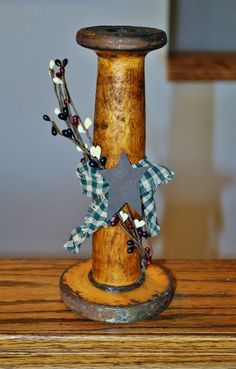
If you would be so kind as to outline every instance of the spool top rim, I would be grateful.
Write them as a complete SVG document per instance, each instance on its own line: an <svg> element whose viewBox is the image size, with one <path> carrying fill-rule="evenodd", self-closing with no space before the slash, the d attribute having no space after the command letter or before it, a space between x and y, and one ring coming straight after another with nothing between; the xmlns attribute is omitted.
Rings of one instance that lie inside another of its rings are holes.
<svg viewBox="0 0 236 369"><path fill-rule="evenodd" d="M124 51L142 51L146 52L163 47L167 42L167 37L165 32L159 29L147 27L143 27L114 25L102 25L100 26L88 27L80 29L77 33L76 38L77 43L82 46L90 49L99 50Z"/></svg>

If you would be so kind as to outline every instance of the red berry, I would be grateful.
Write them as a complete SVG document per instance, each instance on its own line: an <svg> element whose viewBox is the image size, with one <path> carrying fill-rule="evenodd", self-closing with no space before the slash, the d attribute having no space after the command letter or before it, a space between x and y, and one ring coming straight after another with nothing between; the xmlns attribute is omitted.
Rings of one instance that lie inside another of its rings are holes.
<svg viewBox="0 0 236 369"><path fill-rule="evenodd" d="M117 216L113 216L110 221L110 225L112 226L116 226L117 225L119 221L119 217Z"/></svg>
<svg viewBox="0 0 236 369"><path fill-rule="evenodd" d="M64 67L60 67L60 71L63 75L65 71Z"/></svg>
<svg viewBox="0 0 236 369"><path fill-rule="evenodd" d="M80 160L81 163L84 163L85 162L85 158L83 156Z"/></svg>
<svg viewBox="0 0 236 369"><path fill-rule="evenodd" d="M115 226L116 226L118 222L115 220L111 220L110 222L110 226L114 227Z"/></svg>
<svg viewBox="0 0 236 369"><path fill-rule="evenodd" d="M145 247L145 251L146 251L148 255L150 255L151 251L150 247Z"/></svg>
<svg viewBox="0 0 236 369"><path fill-rule="evenodd" d="M64 105L68 105L68 100L66 99L64 99Z"/></svg>
<svg viewBox="0 0 236 369"><path fill-rule="evenodd" d="M56 75L58 78L62 77L62 73L61 72L57 72Z"/></svg>
<svg viewBox="0 0 236 369"><path fill-rule="evenodd" d="M76 115L74 116L73 117L73 123L74 125L78 125L78 116Z"/></svg>
<svg viewBox="0 0 236 369"><path fill-rule="evenodd" d="M151 265L153 263L152 258L149 258L147 261L147 266Z"/></svg>
<svg viewBox="0 0 236 369"><path fill-rule="evenodd" d="M135 229L134 228L132 224L133 223L129 223L128 225L128 229L131 230Z"/></svg>

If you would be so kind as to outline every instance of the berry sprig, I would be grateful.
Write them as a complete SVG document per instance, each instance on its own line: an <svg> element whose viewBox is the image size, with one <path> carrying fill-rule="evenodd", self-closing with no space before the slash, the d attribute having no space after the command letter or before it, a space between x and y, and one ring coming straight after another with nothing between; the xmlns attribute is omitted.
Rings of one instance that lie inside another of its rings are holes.
<svg viewBox="0 0 236 369"><path fill-rule="evenodd" d="M65 77L66 67L68 63L68 59L61 60L57 59L55 60L50 60L49 65L49 74L52 80L55 94L58 102L59 107L54 110L54 111L58 118L64 122L67 128L61 130L54 120L47 115L43 115L43 120L50 122L52 126L51 130L52 136L60 135L70 140L76 145L78 150L83 152L85 161L88 161L91 167L97 167L104 170L106 162L106 158L101 156L101 150L99 146L94 147L89 131L89 129L92 124L91 120L87 118L83 121L75 107L67 86L66 78ZM84 141L84 134L90 145L90 149ZM59 70L55 70L58 66Z"/></svg>
<svg viewBox="0 0 236 369"><path fill-rule="evenodd" d="M135 247L139 249L140 253L141 253L142 263L141 263L145 268L151 264L152 264L152 249L151 245L143 247L142 242L142 238L147 239L149 236L147 231L142 229L146 223L142 220L135 219L132 214L127 204L126 203L124 207L118 213L114 215L110 222L110 225L113 226L119 225L125 232L129 236L129 240L127 242L128 246L127 251L130 255L134 251Z"/></svg>
<svg viewBox="0 0 236 369"><path fill-rule="evenodd" d="M84 156L80 159L83 164L86 160L91 167L95 167L101 170L105 169L107 159L105 156L101 156L101 146L94 146L89 130L92 124L91 120L87 117L84 122L76 109L68 89L65 75L68 59L59 60L59 59L49 61L49 74L52 80L54 90L58 103L58 107L53 110L59 120L65 122L66 128L61 130L56 122L47 115L43 115L44 120L51 123L51 134L55 136L59 135L69 140L76 145L78 151L83 152ZM150 246L143 247L142 242L142 238L147 239L149 236L147 230L142 230L145 223L143 220L134 219L134 218L126 203L123 208L114 216L110 222L111 226L119 225L129 236L127 252L130 254L134 251L135 247L138 248L141 254L141 263L143 270L152 263L152 247ZM88 145L84 139L84 134L90 144Z"/></svg>

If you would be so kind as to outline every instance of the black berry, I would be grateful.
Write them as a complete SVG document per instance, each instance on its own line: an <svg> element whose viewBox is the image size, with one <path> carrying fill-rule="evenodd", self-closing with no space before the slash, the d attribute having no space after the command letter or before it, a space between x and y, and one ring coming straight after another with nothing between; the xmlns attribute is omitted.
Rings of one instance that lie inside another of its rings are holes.
<svg viewBox="0 0 236 369"><path fill-rule="evenodd" d="M69 110L68 112L68 107L66 106L64 107L63 108L63 114L66 116L68 116Z"/></svg>
<svg viewBox="0 0 236 369"><path fill-rule="evenodd" d="M146 231L142 231L142 237L147 238L148 238L148 233Z"/></svg>
<svg viewBox="0 0 236 369"><path fill-rule="evenodd" d="M54 136L58 135L57 134L57 131L54 126L53 126L51 130L51 134Z"/></svg>
<svg viewBox="0 0 236 369"><path fill-rule="evenodd" d="M68 59L66 57L62 62L63 66L65 67L68 63Z"/></svg>
<svg viewBox="0 0 236 369"><path fill-rule="evenodd" d="M101 165L105 167L107 161L107 157L103 156L102 156L100 160Z"/></svg>
<svg viewBox="0 0 236 369"><path fill-rule="evenodd" d="M89 166L94 168L98 167L98 165L95 161L91 160L89 162Z"/></svg>
<svg viewBox="0 0 236 369"><path fill-rule="evenodd" d="M60 67L61 67L61 61L58 59L56 59L55 62L56 65Z"/></svg>
<svg viewBox="0 0 236 369"><path fill-rule="evenodd" d="M65 114L61 113L59 113L58 116L58 118L62 120L66 120L67 118L67 116Z"/></svg>
<svg viewBox="0 0 236 369"><path fill-rule="evenodd" d="M134 246L130 247L127 249L127 253L129 253L129 254L133 252L134 251L134 247L132 247Z"/></svg>
<svg viewBox="0 0 236 369"><path fill-rule="evenodd" d="M49 116L45 114L44 116L43 114L43 119L46 121L50 121L50 120Z"/></svg>

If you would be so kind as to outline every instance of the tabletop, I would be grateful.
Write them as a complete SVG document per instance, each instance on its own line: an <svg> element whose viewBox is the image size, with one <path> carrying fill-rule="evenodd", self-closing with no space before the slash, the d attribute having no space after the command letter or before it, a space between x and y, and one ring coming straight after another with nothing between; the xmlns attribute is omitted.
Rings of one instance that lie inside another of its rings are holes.
<svg viewBox="0 0 236 369"><path fill-rule="evenodd" d="M0 267L0 368L135 368L205 368L236 369L236 260L194 261L190 260L158 261L170 270L175 279L176 289L174 297L167 310L155 319L125 324L117 324L89 321L69 311L61 301L59 291L59 278L65 269L75 263L76 259L1 259Z"/></svg>

